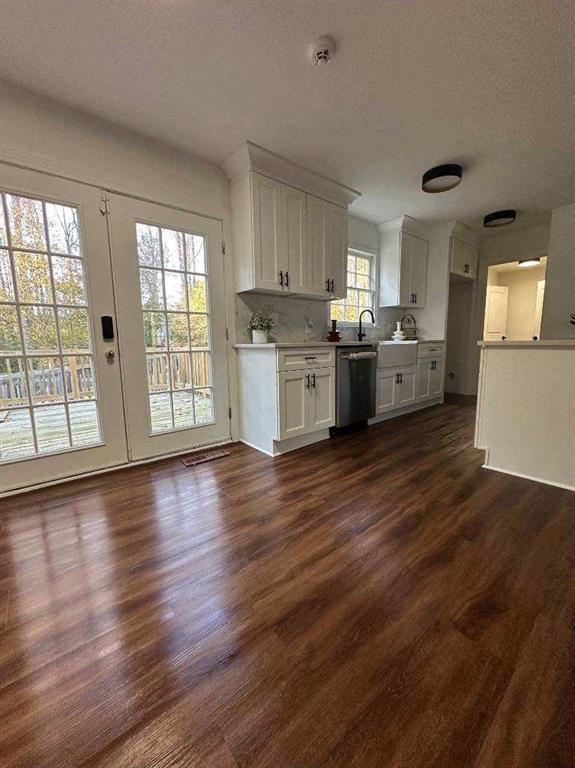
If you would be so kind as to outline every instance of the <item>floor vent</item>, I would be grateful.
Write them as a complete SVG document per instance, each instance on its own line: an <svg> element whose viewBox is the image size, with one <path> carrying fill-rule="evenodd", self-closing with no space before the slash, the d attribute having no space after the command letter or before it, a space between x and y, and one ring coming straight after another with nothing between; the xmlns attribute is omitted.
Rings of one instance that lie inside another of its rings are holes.
<svg viewBox="0 0 575 768"><path fill-rule="evenodd" d="M207 462L230 455L230 451L220 450L217 450L205 453L192 454L180 459L181 463L188 467Z"/></svg>

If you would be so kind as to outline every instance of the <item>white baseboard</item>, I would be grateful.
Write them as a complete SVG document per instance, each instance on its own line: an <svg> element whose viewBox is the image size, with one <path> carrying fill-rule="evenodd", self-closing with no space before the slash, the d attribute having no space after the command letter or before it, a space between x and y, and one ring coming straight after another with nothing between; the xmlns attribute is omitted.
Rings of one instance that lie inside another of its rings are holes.
<svg viewBox="0 0 575 768"><path fill-rule="evenodd" d="M517 477L568 490L575 491L575 486L568 484L560 483L546 479L498 467L492 466L486 463L481 466L487 469L501 473Z"/></svg>

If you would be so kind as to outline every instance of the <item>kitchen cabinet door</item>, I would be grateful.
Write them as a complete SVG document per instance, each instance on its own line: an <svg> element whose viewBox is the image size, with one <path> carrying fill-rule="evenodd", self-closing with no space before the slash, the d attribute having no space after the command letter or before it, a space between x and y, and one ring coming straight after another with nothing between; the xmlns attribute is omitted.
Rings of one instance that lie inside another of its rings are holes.
<svg viewBox="0 0 575 768"><path fill-rule="evenodd" d="M416 399L416 368L399 369L397 373L399 380L396 384L396 391L395 404L397 408L405 407L414 403Z"/></svg>
<svg viewBox="0 0 575 768"><path fill-rule="evenodd" d="M328 428L335 425L335 368L319 368L311 371L310 407L309 428L309 432Z"/></svg>
<svg viewBox="0 0 575 768"><path fill-rule="evenodd" d="M312 195L307 195L307 220L308 236L307 279L306 294L322 298L329 299L331 295L330 288L332 284L327 281L332 277L328 274L331 265L329 227L329 203Z"/></svg>
<svg viewBox="0 0 575 768"><path fill-rule="evenodd" d="M328 211L328 217L330 233L328 268L328 277L331 281L331 299L337 299L345 298L347 293L347 252L348 242L347 210L330 203Z"/></svg>
<svg viewBox="0 0 575 768"><path fill-rule="evenodd" d="M451 241L451 272L460 276L470 279L476 279L478 262L478 248L472 244L452 236Z"/></svg>
<svg viewBox="0 0 575 768"><path fill-rule="evenodd" d="M426 359L422 359L417 361L417 378L416 376L417 396L418 400L427 399L430 395L430 360Z"/></svg>
<svg viewBox="0 0 575 768"><path fill-rule="evenodd" d="M284 219L282 230L285 235L280 248L285 250L285 255L281 257L281 261L284 265L285 277L284 282L289 293L304 293L306 288L307 248L307 193L282 183L281 188L281 208Z"/></svg>
<svg viewBox="0 0 575 768"><path fill-rule="evenodd" d="M285 198L281 183L256 173L251 173L251 180L254 273L254 288L279 293L286 291L284 277L287 268L284 230L285 226L285 217L282 209Z"/></svg>
<svg viewBox="0 0 575 768"><path fill-rule="evenodd" d="M381 414L393 410L396 406L396 380L397 372L393 369L377 369L377 376L376 401L376 414Z"/></svg>
<svg viewBox="0 0 575 768"><path fill-rule="evenodd" d="M411 271L410 292L411 302L406 306L420 307L425 307L426 297L427 269L427 253L428 245L427 241L409 234L408 236L411 242L410 246L411 256Z"/></svg>
<svg viewBox="0 0 575 768"><path fill-rule="evenodd" d="M444 362L443 358L433 360L430 362L429 379L429 397L438 397L443 393L444 383Z"/></svg>
<svg viewBox="0 0 575 768"><path fill-rule="evenodd" d="M309 418L310 385L309 372L301 370L296 371L279 372L279 387L278 399L279 419L279 432L278 439L283 440L298 436L308 432Z"/></svg>

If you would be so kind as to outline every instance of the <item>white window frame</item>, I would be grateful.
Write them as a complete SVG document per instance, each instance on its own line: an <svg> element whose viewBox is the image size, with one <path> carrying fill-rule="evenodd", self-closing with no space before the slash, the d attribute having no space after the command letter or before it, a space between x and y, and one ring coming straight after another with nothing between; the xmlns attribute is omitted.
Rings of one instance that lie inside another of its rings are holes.
<svg viewBox="0 0 575 768"><path fill-rule="evenodd" d="M372 291L373 298L371 307L364 307L372 310L375 320L375 325L378 324L378 308L379 303L378 298L378 260L379 254L374 250L369 249L364 246L348 243L346 257L346 285L347 283L347 256L356 254L370 259L371 263L371 270ZM338 320L338 327L356 327L359 321ZM332 319L331 308L333 304L340 304L347 299L340 299L330 302L329 307L329 322ZM367 316L364 320L368 320Z"/></svg>

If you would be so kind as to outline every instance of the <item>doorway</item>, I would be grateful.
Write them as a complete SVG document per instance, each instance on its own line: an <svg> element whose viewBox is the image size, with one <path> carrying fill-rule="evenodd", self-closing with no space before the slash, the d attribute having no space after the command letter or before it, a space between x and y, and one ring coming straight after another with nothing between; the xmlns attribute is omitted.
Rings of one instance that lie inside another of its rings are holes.
<svg viewBox="0 0 575 768"><path fill-rule="evenodd" d="M4 165L0 175L0 493L10 491L230 440L226 357L225 310L221 222L118 195L105 195L94 187Z"/></svg>
<svg viewBox="0 0 575 768"><path fill-rule="evenodd" d="M494 265L489 267L485 309L483 339L487 341L516 340L537 340L540 336L541 321L545 287L545 278L547 257Z"/></svg>

